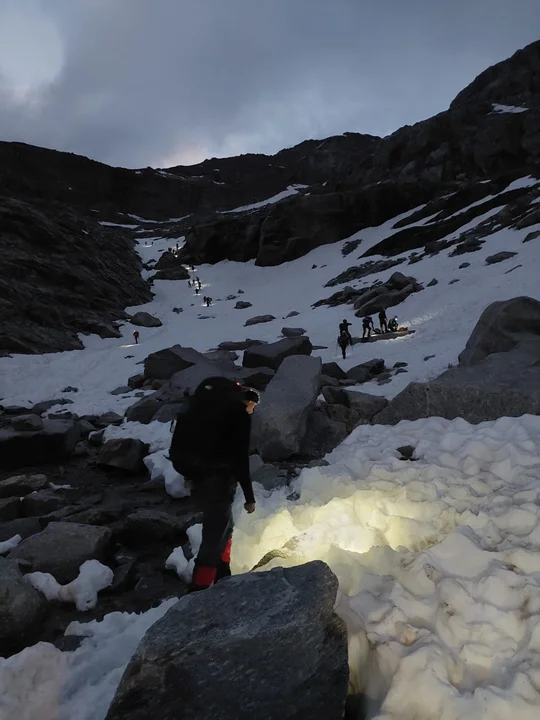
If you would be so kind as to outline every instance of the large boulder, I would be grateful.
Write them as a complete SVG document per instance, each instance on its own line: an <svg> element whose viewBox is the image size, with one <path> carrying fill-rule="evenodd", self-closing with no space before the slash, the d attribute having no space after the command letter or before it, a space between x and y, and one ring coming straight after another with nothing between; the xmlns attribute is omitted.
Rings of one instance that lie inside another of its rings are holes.
<svg viewBox="0 0 540 720"><path fill-rule="evenodd" d="M274 343L270 343L249 348L244 353L242 365L247 368L253 368L266 367L277 370L285 358L294 355L311 355L313 347L308 337L303 336L295 338L287 338Z"/></svg>
<svg viewBox="0 0 540 720"><path fill-rule="evenodd" d="M51 573L60 584L66 584L78 577L80 565L87 560L94 559L102 560L105 548L111 537L111 531L108 527L93 526L67 522L51 522L43 531L24 540L9 555L9 560L23 560L29 563L32 571Z"/></svg>
<svg viewBox="0 0 540 720"><path fill-rule="evenodd" d="M347 377L359 383L367 382L383 372L385 368L385 364L383 359L373 359L373 360L362 363L347 370Z"/></svg>
<svg viewBox="0 0 540 720"><path fill-rule="evenodd" d="M333 419L327 414L321 410L317 410L310 414L307 426L306 433L303 439L301 447L300 454L304 457L312 459L318 459L335 449L336 446L343 441L348 434L348 429L346 423L340 420Z"/></svg>
<svg viewBox="0 0 540 720"><path fill-rule="evenodd" d="M206 361L206 357L192 348L185 348L179 345L175 346L152 353L144 360L144 374L146 379L169 379L175 373L190 367L199 362Z"/></svg>
<svg viewBox="0 0 540 720"><path fill-rule="evenodd" d="M39 491L47 487L49 484L47 477L42 474L27 474L12 476L0 481L0 498L19 497L24 496L32 492Z"/></svg>
<svg viewBox="0 0 540 720"><path fill-rule="evenodd" d="M298 337L304 335L307 331L303 328L283 327L281 331L283 336L289 338Z"/></svg>
<svg viewBox="0 0 540 720"><path fill-rule="evenodd" d="M465 349L459 356L459 366L466 366L478 364L491 354L506 352L525 342L529 344L537 344L540 351L540 302L532 298L521 296L510 300L491 303L483 312L467 342Z"/></svg>
<svg viewBox="0 0 540 720"><path fill-rule="evenodd" d="M0 557L0 654L4 656L21 644L28 632L32 630L39 621L46 607L46 602L43 596L24 579L16 562L9 560Z"/></svg>
<svg viewBox="0 0 540 720"><path fill-rule="evenodd" d="M140 311L131 316L130 320L131 324L144 327L159 327L163 325L160 319L153 316L146 312Z"/></svg>
<svg viewBox="0 0 540 720"><path fill-rule="evenodd" d="M268 314L265 315L255 316L247 320L243 325L248 326L259 324L266 323L276 319L275 316Z"/></svg>
<svg viewBox="0 0 540 720"><path fill-rule="evenodd" d="M320 358L297 355L285 358L275 375L268 385L254 416L253 422L252 443L265 461L281 461L299 453L305 435L310 414L319 391L322 364Z"/></svg>
<svg viewBox="0 0 540 720"><path fill-rule="evenodd" d="M107 715L107 720L145 720L150 717L182 718L188 720L251 720L255 717L267 720L298 720L302 718L321 718L335 720L343 718L348 682L347 636L345 625L333 611L337 590L337 579L323 562L315 561L300 566L234 576L204 592L186 596L170 609L166 615L148 630L126 669Z"/></svg>
<svg viewBox="0 0 540 720"><path fill-rule="evenodd" d="M364 420L371 421L375 415L383 411L389 402L385 397L365 393L346 390L350 408L358 415L359 419Z"/></svg>
<svg viewBox="0 0 540 720"><path fill-rule="evenodd" d="M45 419L41 430L33 431L18 431L11 427L0 429L0 469L10 470L30 465L39 465L59 462L70 456L80 438L79 426L72 420L55 420Z"/></svg>
<svg viewBox="0 0 540 720"><path fill-rule="evenodd" d="M130 473L137 474L143 472L144 468L143 461L149 450L149 446L138 439L130 438L113 438L105 442L101 448L98 458L99 465L118 468Z"/></svg>

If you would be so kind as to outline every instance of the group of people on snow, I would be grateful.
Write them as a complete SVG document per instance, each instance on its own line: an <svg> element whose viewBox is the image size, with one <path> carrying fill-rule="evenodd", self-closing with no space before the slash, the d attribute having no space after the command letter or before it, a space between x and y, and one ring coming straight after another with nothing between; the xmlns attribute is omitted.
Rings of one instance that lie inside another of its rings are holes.
<svg viewBox="0 0 540 720"><path fill-rule="evenodd" d="M383 308L378 315L380 330L375 329L374 321L371 316L364 317L362 321L362 340L370 339L372 332L379 334L391 332L397 332L398 328L398 323L396 315L389 320ZM353 339L349 330L351 323L344 319L339 325L338 344L342 352L344 360L346 357L346 348L353 345Z"/></svg>

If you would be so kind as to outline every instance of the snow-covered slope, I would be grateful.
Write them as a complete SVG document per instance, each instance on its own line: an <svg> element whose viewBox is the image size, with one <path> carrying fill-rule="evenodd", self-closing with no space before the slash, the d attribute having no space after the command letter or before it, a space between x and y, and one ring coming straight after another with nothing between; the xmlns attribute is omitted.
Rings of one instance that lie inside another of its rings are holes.
<svg viewBox="0 0 540 720"><path fill-rule="evenodd" d="M540 680L537 657L540 646L540 418L527 416L472 426L462 420L432 419L401 423L396 427L360 426L327 458L329 466L304 470L295 483L300 500L287 499L291 489L266 492L257 487L257 511L252 515L242 514L238 498L233 564L236 573L248 570L270 551L299 536L293 556L285 564L320 558L327 562L341 581L337 609L348 624L353 688L373 698L379 720L487 720L532 720L540 713ZM124 324L122 340L84 337L85 351L0 359L0 394L3 404L28 405L62 395L73 401L69 409L81 414L125 409L135 399L109 393L139 371L148 353L178 343L206 352L223 341L250 338L278 340L282 326L303 326L325 361L341 359L336 347L337 324L344 316L353 321L353 335L361 328L349 305L313 308L312 304L336 290L323 287L328 281L358 262L357 257L396 231L395 223L413 214L413 210L376 228L365 229L350 238L363 240L354 255L342 256L344 242L319 248L299 260L273 268L227 262L195 269L204 286L198 297L185 281L155 281L153 302L139 308L161 318L162 328L140 328L140 345L132 344L133 325ZM451 248L411 265L401 265L353 283L354 287L368 286L400 269L425 285L435 277L439 284L414 294L395 309L400 323L417 331L403 338L356 345L344 368L381 356L389 367L398 361L408 362L407 373L395 376L390 384L361 386L364 391L393 396L413 380L422 381L436 376L456 361L483 309L492 302L526 294L540 300L540 239L522 242L534 227L494 232L478 252L450 258ZM164 607L137 618L118 615L71 631L87 636L80 648L70 655L42 643L0 663L0 716L31 720L36 707L50 720L102 720L127 661L146 628L164 612ZM152 451L164 450L169 429L158 423L145 427L132 423L110 430L111 434L132 434L152 443ZM157 225L154 241L141 240L138 249L145 262L158 257L172 242L160 237ZM511 260L488 266L485 258L505 249L518 253ZM397 446L414 445L417 461L409 464L398 459ZM273 322L244 328L246 318L269 313L277 317ZM253 303L248 310L233 309L238 298ZM203 295L214 298L211 308L203 307ZM78 387L78 393L62 393L66 386ZM293 309L299 316L284 319ZM476 217L472 228L486 218Z"/></svg>

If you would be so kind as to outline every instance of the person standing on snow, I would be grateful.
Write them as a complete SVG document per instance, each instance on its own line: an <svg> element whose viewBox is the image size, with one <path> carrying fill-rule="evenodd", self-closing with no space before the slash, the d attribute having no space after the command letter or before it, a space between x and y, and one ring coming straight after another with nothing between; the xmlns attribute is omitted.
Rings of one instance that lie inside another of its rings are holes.
<svg viewBox="0 0 540 720"><path fill-rule="evenodd" d="M346 360L346 349L350 342L351 335L345 330L341 330L340 334L338 337L338 344L342 352L343 359Z"/></svg>
<svg viewBox="0 0 540 720"><path fill-rule="evenodd" d="M380 326L381 333L384 332L388 332L388 327L386 311L383 308L379 313L378 317Z"/></svg>
<svg viewBox="0 0 540 720"><path fill-rule="evenodd" d="M250 474L249 455L251 415L259 400L257 392L225 377L211 377L203 381L189 400L185 411L178 416L168 456L176 471L183 475L191 491L192 497L203 513L202 541L195 563L192 581L188 592L203 590L231 574L230 565L233 526L232 507L238 483L241 487L245 498L244 508L249 514L255 510L255 501Z"/></svg>
<svg viewBox="0 0 540 720"><path fill-rule="evenodd" d="M374 329L374 324L372 318L369 316L365 316L362 323L363 328L363 332L362 339L370 338L372 329Z"/></svg>
<svg viewBox="0 0 540 720"><path fill-rule="evenodd" d="M139 337L139 333L138 331L134 331L133 333L133 337L136 345L137 343L138 345Z"/></svg>
<svg viewBox="0 0 540 720"><path fill-rule="evenodd" d="M390 332L397 332L398 330L398 325L397 316L395 316L389 321L388 325Z"/></svg>
<svg viewBox="0 0 540 720"><path fill-rule="evenodd" d="M352 346L353 342L352 337L350 333L349 328L352 324L345 319L339 324L339 329L340 337L342 333L345 333L348 339L349 344Z"/></svg>

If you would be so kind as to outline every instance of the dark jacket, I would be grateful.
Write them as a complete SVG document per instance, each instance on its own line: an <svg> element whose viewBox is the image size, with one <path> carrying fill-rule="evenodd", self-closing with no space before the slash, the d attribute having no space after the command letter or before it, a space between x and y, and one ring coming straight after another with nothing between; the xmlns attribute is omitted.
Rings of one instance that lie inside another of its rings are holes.
<svg viewBox="0 0 540 720"><path fill-rule="evenodd" d="M247 503L255 502L250 475L249 458L251 419L241 399L228 397L210 399L191 398L185 413L178 415L170 453L175 469L186 477L194 487L204 485L204 491L211 496L208 500L224 501L233 497L237 482L241 486Z"/></svg>

